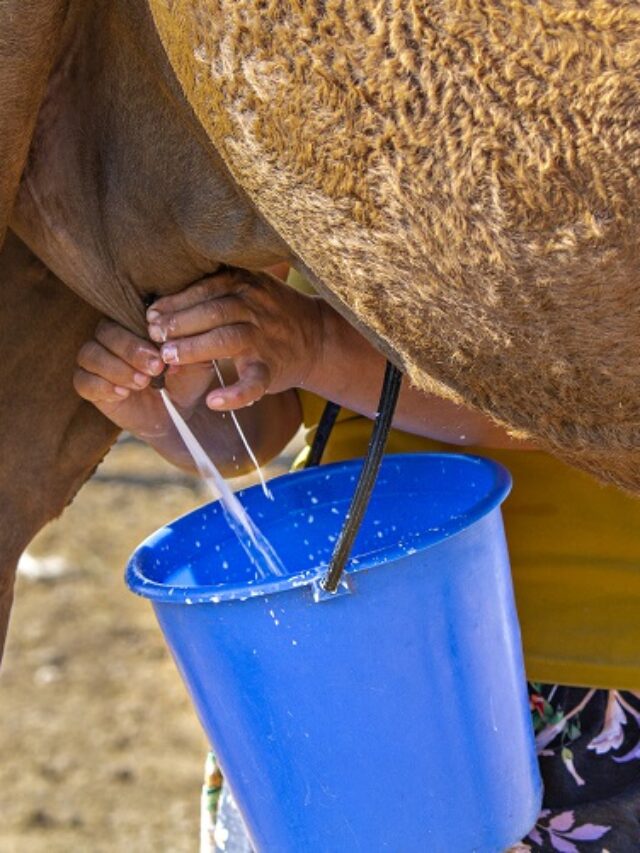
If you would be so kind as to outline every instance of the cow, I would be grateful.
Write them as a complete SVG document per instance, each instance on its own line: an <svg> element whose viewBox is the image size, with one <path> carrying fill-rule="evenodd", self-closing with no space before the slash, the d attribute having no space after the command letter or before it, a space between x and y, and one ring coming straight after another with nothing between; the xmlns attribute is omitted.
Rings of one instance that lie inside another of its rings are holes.
<svg viewBox="0 0 640 853"><path fill-rule="evenodd" d="M144 296L173 292L226 264L257 269L292 255L235 184L195 118L173 75L145 2L70 2L11 2L0 5L0 143L4 156L1 175L0 220L7 230L0 258L0 324L2 344L0 399L3 420L0 485L3 510L0 520L0 636L4 639L11 604L15 562L39 528L62 511L114 442L117 430L73 392L72 378L77 351L93 332L102 314L144 334Z"/></svg>
<svg viewBox="0 0 640 853"><path fill-rule="evenodd" d="M406 373L415 385L477 408L514 432L628 490L640 492L639 308L640 148L638 144L640 16L633 6L606 0L562 3L364 0L263 0L2 0L0 11L0 289L2 444L0 543L0 638L6 633L16 559L39 528L69 502L114 441L117 430L72 392L74 354L104 314L142 335L147 296L172 293L225 265L252 270L287 262L306 275L328 300Z"/></svg>

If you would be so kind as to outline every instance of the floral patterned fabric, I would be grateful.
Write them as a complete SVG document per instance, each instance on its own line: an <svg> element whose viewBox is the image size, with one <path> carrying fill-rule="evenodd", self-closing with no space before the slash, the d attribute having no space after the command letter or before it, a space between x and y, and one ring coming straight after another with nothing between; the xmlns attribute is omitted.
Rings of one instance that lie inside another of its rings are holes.
<svg viewBox="0 0 640 853"><path fill-rule="evenodd" d="M529 697L540 765L545 787L543 808L533 829L510 853L640 853L640 692L588 689L551 685L529 684ZM239 820L235 828L236 837L226 838L222 847L212 840L228 829L216 823L222 779L214 758L210 755L206 777L206 823L212 827L211 846L201 848L210 851L249 849L249 843Z"/></svg>
<svg viewBox="0 0 640 853"><path fill-rule="evenodd" d="M526 853L640 853L640 692L589 689L535 684L529 684L529 695L541 770L545 787L544 807L534 828L516 849Z"/></svg>

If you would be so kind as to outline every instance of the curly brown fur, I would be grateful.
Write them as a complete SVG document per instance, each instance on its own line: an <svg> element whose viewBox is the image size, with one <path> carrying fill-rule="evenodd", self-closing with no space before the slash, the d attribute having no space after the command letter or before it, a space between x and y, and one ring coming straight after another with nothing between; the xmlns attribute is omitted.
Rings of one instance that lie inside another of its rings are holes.
<svg viewBox="0 0 640 853"><path fill-rule="evenodd" d="M324 290L333 292L345 314L359 319L381 346L394 354L417 385L468 403L602 478L640 493L640 126L640 8L613 0L431 0L263 0L149 0L158 29L188 100L238 182Z"/></svg>

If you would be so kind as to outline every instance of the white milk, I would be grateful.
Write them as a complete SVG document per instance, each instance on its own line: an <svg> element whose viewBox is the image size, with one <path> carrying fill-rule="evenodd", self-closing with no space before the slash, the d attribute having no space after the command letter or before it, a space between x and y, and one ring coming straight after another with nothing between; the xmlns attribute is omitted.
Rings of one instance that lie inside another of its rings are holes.
<svg viewBox="0 0 640 853"><path fill-rule="evenodd" d="M192 457L200 474L208 486L215 499L219 498L228 523L237 536L242 546L261 577L281 576L286 573L277 555L268 541L255 525L240 502L196 438L172 402L164 388L160 392L166 408L179 434Z"/></svg>

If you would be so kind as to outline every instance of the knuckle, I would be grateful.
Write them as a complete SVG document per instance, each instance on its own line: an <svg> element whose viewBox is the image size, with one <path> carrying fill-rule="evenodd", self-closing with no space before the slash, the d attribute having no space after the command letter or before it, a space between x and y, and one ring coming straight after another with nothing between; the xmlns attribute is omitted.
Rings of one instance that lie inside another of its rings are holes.
<svg viewBox="0 0 640 853"><path fill-rule="evenodd" d="M216 284L214 279L210 278L204 278L191 288L191 293L193 297L201 301L208 300L215 291Z"/></svg>
<svg viewBox="0 0 640 853"><path fill-rule="evenodd" d="M263 396L266 392L266 387L263 382L258 380L254 380L251 384L249 390L251 395L253 399L258 399Z"/></svg>
<svg viewBox="0 0 640 853"><path fill-rule="evenodd" d="M148 357L148 353L144 344L140 343L134 343L132 347L130 363L134 366L144 369L147 365Z"/></svg>
<svg viewBox="0 0 640 853"><path fill-rule="evenodd" d="M244 325L237 324L237 325L226 326L222 331L224 341L233 351L238 352L245 350L250 347L252 342L249 328Z"/></svg>
<svg viewBox="0 0 640 853"><path fill-rule="evenodd" d="M127 365L135 364L138 360L141 348L140 344L134 340L127 340L123 342L122 347L118 347L119 354L123 360L129 364Z"/></svg>
<svg viewBox="0 0 640 853"><path fill-rule="evenodd" d="M94 340L86 341L80 349L77 355L77 363L82 367L90 369L99 364L102 351L102 347Z"/></svg>
<svg viewBox="0 0 640 853"><path fill-rule="evenodd" d="M75 370L72 379L73 386L76 392L82 396L82 392L84 388L84 371L80 370Z"/></svg>
<svg viewBox="0 0 640 853"><path fill-rule="evenodd" d="M90 374L83 370L78 370L74 373L73 380L73 386L79 396L88 401L94 401L97 397L97 386L99 382L98 378Z"/></svg>
<svg viewBox="0 0 640 853"><path fill-rule="evenodd" d="M224 324L226 317L226 313L223 302L219 300L209 300L206 309L209 323L220 325Z"/></svg>
<svg viewBox="0 0 640 853"><path fill-rule="evenodd" d="M187 338L175 343L176 363L188 362L192 361L200 356L206 356L206 348L202 347L196 339L190 338Z"/></svg>
<svg viewBox="0 0 640 853"><path fill-rule="evenodd" d="M114 329L117 328L114 322L106 318L101 318L98 323L95 334L96 338L101 341L108 340L113 336Z"/></svg>
<svg viewBox="0 0 640 853"><path fill-rule="evenodd" d="M225 342L225 338L224 329L214 329L200 337L198 347L198 352L201 359L208 358L216 358L221 357L221 353L228 352L228 348ZM191 347L191 341L185 341L184 343Z"/></svg>

